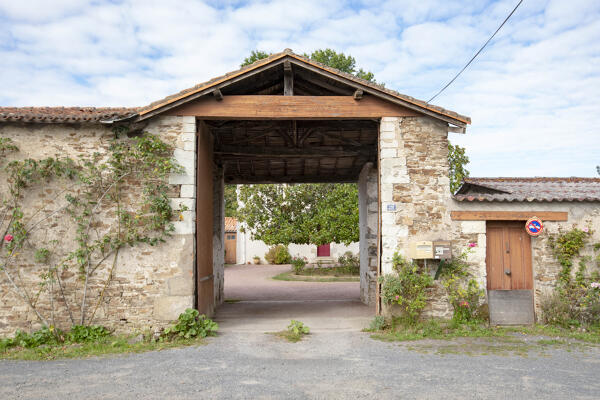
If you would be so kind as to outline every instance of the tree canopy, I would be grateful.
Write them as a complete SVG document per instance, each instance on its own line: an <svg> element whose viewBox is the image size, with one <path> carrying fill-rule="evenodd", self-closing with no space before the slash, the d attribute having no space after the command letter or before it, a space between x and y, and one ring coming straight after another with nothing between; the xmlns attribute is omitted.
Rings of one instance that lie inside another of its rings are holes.
<svg viewBox="0 0 600 400"><path fill-rule="evenodd" d="M450 189L453 194L459 189L464 178L469 177L469 172L465 167L469 163L469 159L466 155L466 149L458 145L453 145L448 142L449 179L450 177Z"/></svg>
<svg viewBox="0 0 600 400"><path fill-rule="evenodd" d="M238 213L240 219L246 223L254 240L261 240L270 245L277 244L324 244L334 242L348 244L359 240L358 192L356 184L293 184L289 185L266 184L262 185L241 185L239 194L240 206Z"/></svg>

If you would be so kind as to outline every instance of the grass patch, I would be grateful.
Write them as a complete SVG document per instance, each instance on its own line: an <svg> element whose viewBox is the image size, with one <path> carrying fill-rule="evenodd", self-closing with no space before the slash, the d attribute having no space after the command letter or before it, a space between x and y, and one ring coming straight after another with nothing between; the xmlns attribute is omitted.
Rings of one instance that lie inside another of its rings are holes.
<svg viewBox="0 0 600 400"><path fill-rule="evenodd" d="M6 349L0 352L0 359L19 360L48 360L78 358L85 358L95 356L134 353L163 350L173 348L191 346L197 346L205 344L205 340L199 338L187 339L181 339L165 342L158 342L144 341L137 343L130 343L130 340L136 336L122 336L112 336L106 337L94 342L76 344L52 345L43 345L32 348L15 347Z"/></svg>
<svg viewBox="0 0 600 400"><path fill-rule="evenodd" d="M275 280L286 281L294 281L317 282L359 282L360 278L357 276L346 275L334 276L324 276L298 275L291 271L281 273L271 278Z"/></svg>
<svg viewBox="0 0 600 400"><path fill-rule="evenodd" d="M300 341L302 340L304 335L295 333L287 330L281 330L283 331L274 332L270 333L289 342L295 343Z"/></svg>
<svg viewBox="0 0 600 400"><path fill-rule="evenodd" d="M553 326L538 325L530 326L490 326L486 323L481 322L477 323L459 324L449 320L432 319L414 324L409 324L403 319L395 318L381 329L372 329L373 325L379 327L383 325L373 323L370 329L363 330L372 333L371 338L388 342L415 342L404 345L406 349L427 354L434 354L491 355L508 356L515 355L525 357L531 354L542 356L548 356L547 351L561 349L569 352L574 351L585 351L600 344L600 331L596 328L584 330L571 330Z"/></svg>
<svg viewBox="0 0 600 400"><path fill-rule="evenodd" d="M379 340L391 342L396 341L412 341L426 339L436 339L441 340L462 337L499 337L506 336L506 332L502 328L490 327L488 324L480 323L458 324L452 321L432 319L414 324L409 324L400 319L395 318L390 325L381 330L376 331L368 329L364 331L373 332L371 337Z"/></svg>
<svg viewBox="0 0 600 400"><path fill-rule="evenodd" d="M300 321L295 320L291 320L291 322L287 329L282 331L271 333L272 334L293 343L299 342L302 338L310 333L310 329Z"/></svg>

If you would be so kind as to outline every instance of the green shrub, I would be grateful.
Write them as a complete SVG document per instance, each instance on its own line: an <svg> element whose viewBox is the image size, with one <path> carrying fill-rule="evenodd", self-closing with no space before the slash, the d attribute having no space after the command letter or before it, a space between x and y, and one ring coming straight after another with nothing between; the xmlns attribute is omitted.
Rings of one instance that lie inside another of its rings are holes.
<svg viewBox="0 0 600 400"><path fill-rule="evenodd" d="M453 309L453 320L459 323L466 323L476 320L480 318L479 310L482 302L485 298L485 292L473 278L466 281L454 275L447 278L442 282L448 293L448 299Z"/></svg>
<svg viewBox="0 0 600 400"><path fill-rule="evenodd" d="M396 253L393 258L393 262L395 273L385 275L379 278L379 282L382 284L381 291L381 297L386 304L398 304L407 320L411 322L416 323L426 305L427 299L427 293L426 289L433 283L432 277L415 263L406 261L400 254Z"/></svg>
<svg viewBox="0 0 600 400"><path fill-rule="evenodd" d="M306 260L304 258L298 257L294 257L291 261L292 267L294 271L294 273L298 275L302 273L304 269L306 264Z"/></svg>
<svg viewBox="0 0 600 400"><path fill-rule="evenodd" d="M376 315L370 323L368 331L379 331L384 329L387 325L385 318L381 315Z"/></svg>
<svg viewBox="0 0 600 400"><path fill-rule="evenodd" d="M358 255L354 255L352 252L348 251L338 258L339 267L342 272L349 275L358 275L360 272L360 260Z"/></svg>
<svg viewBox="0 0 600 400"><path fill-rule="evenodd" d="M571 312L569 303L566 298L557 291L554 291L550 293L542 295L540 299L540 307L542 314L542 322L545 324L556 325L564 327L568 327L576 322L571 316Z"/></svg>
<svg viewBox="0 0 600 400"><path fill-rule="evenodd" d="M72 343L96 342L103 338L108 336L111 334L109 330L103 326L97 325L88 326L78 325L74 325L71 329L65 336L65 340Z"/></svg>
<svg viewBox="0 0 600 400"><path fill-rule="evenodd" d="M277 245L271 247L265 255L265 259L267 260L269 264L287 264L291 262L291 256L289 252L287 247L283 245Z"/></svg>
<svg viewBox="0 0 600 400"><path fill-rule="evenodd" d="M188 339L198 337L202 338L215 335L218 329L218 325L204 315L200 315L197 310L189 308L179 315L177 323L165 330L161 338L163 339L170 339L178 337Z"/></svg>
<svg viewBox="0 0 600 400"><path fill-rule="evenodd" d="M291 322L287 329L292 334L300 336L309 334L310 331L309 328L300 321L295 320L291 320Z"/></svg>

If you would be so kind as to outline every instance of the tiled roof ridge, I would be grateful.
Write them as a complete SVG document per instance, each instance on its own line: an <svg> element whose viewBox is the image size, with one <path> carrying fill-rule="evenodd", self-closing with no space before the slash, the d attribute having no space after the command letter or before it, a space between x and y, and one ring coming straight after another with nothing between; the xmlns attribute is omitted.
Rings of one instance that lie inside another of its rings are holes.
<svg viewBox="0 0 600 400"><path fill-rule="evenodd" d="M521 182L519 181L528 182L596 182L600 183L600 177L468 177L464 179L464 183L470 183L475 184L483 182Z"/></svg>
<svg viewBox="0 0 600 400"><path fill-rule="evenodd" d="M0 107L0 122L31 122L50 123L73 122L97 122L136 115L138 108L118 107L99 107L73 106L71 107Z"/></svg>

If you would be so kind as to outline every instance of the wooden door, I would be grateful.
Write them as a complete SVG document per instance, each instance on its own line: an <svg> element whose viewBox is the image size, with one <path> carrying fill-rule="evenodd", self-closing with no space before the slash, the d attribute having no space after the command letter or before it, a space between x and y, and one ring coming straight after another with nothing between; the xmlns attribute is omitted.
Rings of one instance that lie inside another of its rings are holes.
<svg viewBox="0 0 600 400"><path fill-rule="evenodd" d="M212 136L204 124L200 122L197 139L197 185L196 230L196 266L197 288L197 308L200 313L210 316L214 313L215 304L214 295L213 252L213 181Z"/></svg>
<svg viewBox="0 0 600 400"><path fill-rule="evenodd" d="M237 242L236 238L237 236L236 232L225 232L225 263L230 264L234 264L237 262L236 251L236 247Z"/></svg>
<svg viewBox="0 0 600 400"><path fill-rule="evenodd" d="M486 251L487 283L490 318L491 323L497 325L530 324L534 322L532 258L531 247L531 239L524 229L524 221L487 221L487 246Z"/></svg>
<svg viewBox="0 0 600 400"><path fill-rule="evenodd" d="M317 247L317 257L330 257L330 244L325 244Z"/></svg>
<svg viewBox="0 0 600 400"><path fill-rule="evenodd" d="M533 285L531 261L531 240L524 228L524 222L517 221L513 222L491 221L487 223L487 253L486 257L487 271L487 286L488 290L529 290L533 289Z"/></svg>

